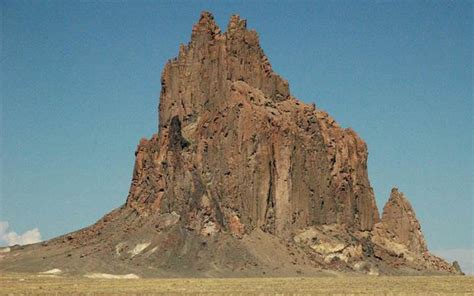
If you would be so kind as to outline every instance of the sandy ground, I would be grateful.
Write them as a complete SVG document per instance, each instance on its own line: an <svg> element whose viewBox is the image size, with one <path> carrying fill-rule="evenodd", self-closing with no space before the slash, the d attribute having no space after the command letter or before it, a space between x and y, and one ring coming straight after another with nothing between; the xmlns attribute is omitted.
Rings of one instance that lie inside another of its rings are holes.
<svg viewBox="0 0 474 296"><path fill-rule="evenodd" d="M282 278L241 278L219 279L95 279L80 277L63 277L56 275L34 274L0 274L0 295L16 295L41 294L48 295L69 294L108 295L112 294L129 295L157 294L166 295L188 294L211 295L312 295L320 294L331 295L469 295L474 295L474 277L470 276L427 277L423 276L411 277L358 277Z"/></svg>

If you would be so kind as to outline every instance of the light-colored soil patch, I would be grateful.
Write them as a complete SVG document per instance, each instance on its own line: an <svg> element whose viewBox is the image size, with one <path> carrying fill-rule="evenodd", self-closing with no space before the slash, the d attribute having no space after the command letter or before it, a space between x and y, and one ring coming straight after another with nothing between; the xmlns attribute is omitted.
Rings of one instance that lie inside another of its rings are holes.
<svg viewBox="0 0 474 296"><path fill-rule="evenodd" d="M59 269L55 268L50 270L42 272L41 273L41 274L52 275L57 275L62 273L63 272Z"/></svg>
<svg viewBox="0 0 474 296"><path fill-rule="evenodd" d="M117 275L113 274L99 273L93 273L84 275L86 278L99 279L139 279L139 277L137 275L133 274Z"/></svg>
<svg viewBox="0 0 474 296"><path fill-rule="evenodd" d="M3 247L1 248L0 249L0 253L7 253L11 251L12 250L8 247Z"/></svg>
<svg viewBox="0 0 474 296"><path fill-rule="evenodd" d="M77 277L58 277L54 278L23 274L0 274L0 294L37 294L52 295L56 294L125 295L158 294L165 295L174 294L227 295L253 295L258 294L273 295L277 294L294 295L313 295L318 294L329 295L333 294L352 295L474 295L474 277L466 276L428 277L424 276L410 277L329 277L307 278L240 278L218 279L140 279L132 280L110 279L106 280L100 279Z"/></svg>
<svg viewBox="0 0 474 296"><path fill-rule="evenodd" d="M139 254L151 244L150 242L148 242L146 243L137 244L129 253L131 254L131 257L133 257Z"/></svg>

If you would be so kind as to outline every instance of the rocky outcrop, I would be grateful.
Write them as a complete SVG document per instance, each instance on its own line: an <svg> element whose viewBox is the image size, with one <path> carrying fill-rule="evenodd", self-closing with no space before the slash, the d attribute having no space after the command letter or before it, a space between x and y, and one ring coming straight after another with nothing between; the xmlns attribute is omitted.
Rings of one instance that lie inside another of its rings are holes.
<svg viewBox="0 0 474 296"><path fill-rule="evenodd" d="M259 44L257 32L247 29L246 21L232 15L225 33L221 31L210 13L204 11L192 31L190 43L180 46L178 56L167 63L162 73L158 132L149 139L142 139L138 145L130 189L125 205L107 215L94 225L25 250L14 250L0 259L0 270L32 270L43 267L58 268L71 272L131 273L147 276L274 276L314 275L328 269L344 272L366 273L371 275L437 272L456 273L455 269L440 258L430 255L414 212L406 198L394 189L380 220L367 170L367 145L353 130L340 127L328 114L312 105L303 103L291 95L288 82L275 73Z"/></svg>
<svg viewBox="0 0 474 296"><path fill-rule="evenodd" d="M274 72L259 43L257 32L247 29L245 20L232 15L226 32L222 33L210 13L204 12L193 29L190 44L181 46L178 57L168 62L163 72L160 100L159 132L157 136L139 144L133 182L127 204L131 207L162 212L174 211L189 218L189 222L203 228L211 222L213 231L229 231L239 236L258 228L282 237L309 225L340 223L359 230L370 230L379 218L372 189L367 177L367 146L351 129L341 129L328 114L302 102L291 96L287 82Z"/></svg>
<svg viewBox="0 0 474 296"><path fill-rule="evenodd" d="M456 261L455 260L452 264L453 268L457 274L461 275L465 275L460 266L458 262Z"/></svg>
<svg viewBox="0 0 474 296"><path fill-rule="evenodd" d="M417 254L424 254L428 251L424 237L422 233L420 224L410 203L405 197L403 193L399 192L397 188L393 188L389 199L384 208L381 221L385 228L391 231L394 235L393 240L398 243L406 246L408 250Z"/></svg>
<svg viewBox="0 0 474 296"><path fill-rule="evenodd" d="M399 192L397 188L393 188L389 198L384 208L381 221L375 225L372 234L372 238L374 253L375 257L391 265L392 267L411 266L416 269L421 269L445 271L451 273L460 274L455 265L449 264L440 258L430 254L427 247L424 237L422 233L420 224L410 203L403 193Z"/></svg>

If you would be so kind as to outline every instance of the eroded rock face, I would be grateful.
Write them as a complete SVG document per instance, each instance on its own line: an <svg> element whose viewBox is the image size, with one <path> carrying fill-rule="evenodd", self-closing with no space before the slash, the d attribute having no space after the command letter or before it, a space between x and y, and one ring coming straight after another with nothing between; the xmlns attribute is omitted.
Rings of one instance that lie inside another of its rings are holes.
<svg viewBox="0 0 474 296"><path fill-rule="evenodd" d="M341 128L328 114L312 105L304 104L291 95L287 81L275 73L259 44L257 32L247 29L245 20L232 15L226 32L221 32L210 13L204 12L193 29L190 42L180 47L178 56L167 63L162 73L158 132L149 139L142 139L138 145L130 190L125 205L113 211L91 226L40 244L12 250L0 256L0 270L15 271L39 271L59 267L67 273L131 273L143 276L187 277L204 276L310 276L319 274L324 270L364 273L371 275L386 274L461 273L456 267L429 253L414 212L407 199L397 190L393 190L380 221L367 171L367 146L353 130Z"/></svg>
<svg viewBox="0 0 474 296"><path fill-rule="evenodd" d="M226 32L222 33L209 13L203 13L193 29L190 43L180 48L178 57L168 62L163 72L159 111L159 133L150 140L143 140L138 147L133 182L126 205L144 211L177 212L197 228L203 228L212 223L212 231L230 231L238 236L257 228L284 237L298 229L311 225L336 223L360 230L370 230L379 219L372 189L367 176L367 146L351 129L343 129L326 113L299 101L290 94L287 81L274 73L268 60L260 46L257 33L246 28L246 21L232 15Z"/></svg>
<svg viewBox="0 0 474 296"><path fill-rule="evenodd" d="M419 254L423 254L428 251L424 237L421 231L421 226L417 219L414 211L411 205L402 192L399 192L397 188L393 188L389 199L384 208L381 221L386 229L390 230L395 236L394 241L406 246L410 251Z"/></svg>
<svg viewBox="0 0 474 296"><path fill-rule="evenodd" d="M392 267L399 268L403 266L413 266L413 268L442 271L460 274L455 265L450 264L440 258L429 253L424 237L421 231L421 226L409 201L397 188L393 188L389 198L384 208L381 221L375 224L371 238L373 245L374 256Z"/></svg>
<svg viewBox="0 0 474 296"><path fill-rule="evenodd" d="M380 221L367 171L367 146L353 130L342 128L325 112L299 101L291 95L287 81L275 73L259 44L257 32L247 29L245 20L232 15L226 32L221 32L210 13L204 12L194 27L189 44L181 46L177 57L167 63L163 72L159 111L159 132L149 140L142 140L137 150L137 158L127 206L143 214L176 212L180 217L182 225L206 237L228 232L237 239L258 230L292 241L320 257L321 264L332 264L335 259L350 266L369 270L375 274L376 267L363 260L373 257L396 266L411 265L450 271L451 267L429 254L418 222L411 206L403 195L394 189Z"/></svg>

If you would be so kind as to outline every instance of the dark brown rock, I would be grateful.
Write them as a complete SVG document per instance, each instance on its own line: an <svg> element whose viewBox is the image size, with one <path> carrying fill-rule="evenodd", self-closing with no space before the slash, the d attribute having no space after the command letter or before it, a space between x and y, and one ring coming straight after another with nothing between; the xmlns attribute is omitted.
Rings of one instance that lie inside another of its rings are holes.
<svg viewBox="0 0 474 296"><path fill-rule="evenodd" d="M0 270L17 271L38 271L53 266L72 274L91 272L134 273L144 276L279 276L318 275L325 269L371 274L440 273L457 273L456 268L428 252L418 221L410 204L398 190L393 190L380 221L367 171L367 144L351 129L343 129L326 112L301 102L291 95L287 81L275 73L259 44L257 32L247 29L246 21L235 15L231 17L226 32L221 32L210 13L204 11L192 31L190 43L180 46L179 55L167 63L162 73L158 132L149 139L142 139L138 145L130 189L125 205L111 212L92 226L48 241L47 247L12 248L12 252L0 258Z"/></svg>
<svg viewBox="0 0 474 296"><path fill-rule="evenodd" d="M453 267L456 272L461 275L464 275L464 273L461 268L458 262L456 261L455 260L452 264Z"/></svg>
<svg viewBox="0 0 474 296"><path fill-rule="evenodd" d="M410 203L405 197L403 193L399 192L397 188L393 188L389 199L384 208L381 220L384 226L396 236L394 240L399 243L406 246L412 252L419 254L423 254L428 251L424 237L422 233L420 224Z"/></svg>
<svg viewBox="0 0 474 296"><path fill-rule="evenodd" d="M246 233L258 228L283 237L296 229L316 224L339 223L362 230L370 230L378 218L373 192L367 177L367 146L351 129L342 129L325 113L300 102L290 94L287 82L274 73L267 58L260 47L257 33L246 29L246 21L236 16L231 17L227 32L222 33L209 13L203 13L199 21L194 27L190 44L181 47L178 57L168 62L162 75L162 89L160 99L159 133L156 139L139 146L135 176L143 176L138 186L136 178L127 201L129 206L166 212L173 211L184 215L199 211L203 198L211 200L208 214L218 230L226 231L229 225L234 225L236 215ZM157 192L155 180L163 183L164 193ZM176 123L178 123L183 135L176 135ZM188 149L178 151L170 147L179 147ZM214 221L214 216L221 216L220 221ZM163 167L163 162L171 165Z"/></svg>
<svg viewBox="0 0 474 296"><path fill-rule="evenodd" d="M445 261L429 253L424 237L422 233L420 224L410 203L403 193L399 192L397 188L393 188L389 199L384 207L381 222L375 224L372 234L372 239L374 251L374 256L393 267L399 268L403 266L410 266L416 269L423 269L441 271L452 273L457 273L456 269Z"/></svg>

